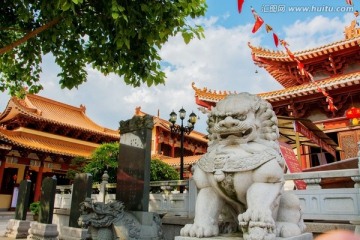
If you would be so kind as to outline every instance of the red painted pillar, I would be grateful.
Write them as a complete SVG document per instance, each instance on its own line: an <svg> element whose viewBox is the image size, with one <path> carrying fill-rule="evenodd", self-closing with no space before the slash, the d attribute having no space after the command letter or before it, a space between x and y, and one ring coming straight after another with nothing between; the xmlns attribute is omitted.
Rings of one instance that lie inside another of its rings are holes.
<svg viewBox="0 0 360 240"><path fill-rule="evenodd" d="M5 167L6 161L4 156L4 159L1 160L0 173L0 189L1 191L2 182L4 174Z"/></svg>
<svg viewBox="0 0 360 240"><path fill-rule="evenodd" d="M42 159L37 176L35 188L34 201L38 201L40 200L41 192L42 179L44 166L44 162Z"/></svg>
<svg viewBox="0 0 360 240"><path fill-rule="evenodd" d="M306 158L308 155L306 155L304 150L304 146L301 146L300 150L301 154L301 168L302 170L308 168Z"/></svg>
<svg viewBox="0 0 360 240"><path fill-rule="evenodd" d="M173 144L171 146L171 157L174 158L175 156L175 145L173 141Z"/></svg>

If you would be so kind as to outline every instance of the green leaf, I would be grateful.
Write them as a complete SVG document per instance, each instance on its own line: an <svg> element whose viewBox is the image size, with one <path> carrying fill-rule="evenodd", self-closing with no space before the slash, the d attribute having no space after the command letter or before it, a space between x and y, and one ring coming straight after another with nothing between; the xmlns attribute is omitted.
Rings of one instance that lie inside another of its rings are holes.
<svg viewBox="0 0 360 240"><path fill-rule="evenodd" d="M182 35L183 38L185 43L188 44L191 40L193 38L193 34L188 32L183 32Z"/></svg>
<svg viewBox="0 0 360 240"><path fill-rule="evenodd" d="M120 16L119 15L117 12L113 12L112 14L112 18L115 19L116 19Z"/></svg>
<svg viewBox="0 0 360 240"><path fill-rule="evenodd" d="M62 10L65 11L69 10L71 6L71 4L66 1L65 3L64 1L64 3L61 7Z"/></svg>
<svg viewBox="0 0 360 240"><path fill-rule="evenodd" d="M130 40L129 39L125 39L125 41L124 42L127 48L130 49Z"/></svg>

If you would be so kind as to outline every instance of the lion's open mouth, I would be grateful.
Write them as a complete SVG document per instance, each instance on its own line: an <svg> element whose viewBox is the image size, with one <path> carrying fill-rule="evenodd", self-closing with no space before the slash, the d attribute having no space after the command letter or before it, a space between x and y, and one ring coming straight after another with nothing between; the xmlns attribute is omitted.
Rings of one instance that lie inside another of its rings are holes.
<svg viewBox="0 0 360 240"><path fill-rule="evenodd" d="M230 133L226 133L220 134L220 136L222 139L226 139L231 136L236 136L234 137L242 138L247 136L251 134L252 133L252 129L250 128L242 132L238 132L234 133L235 132Z"/></svg>

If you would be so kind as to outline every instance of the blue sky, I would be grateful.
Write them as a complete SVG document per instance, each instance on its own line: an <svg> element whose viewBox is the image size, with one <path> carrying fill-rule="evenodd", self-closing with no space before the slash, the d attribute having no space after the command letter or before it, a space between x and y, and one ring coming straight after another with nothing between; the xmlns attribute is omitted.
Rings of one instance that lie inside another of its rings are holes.
<svg viewBox="0 0 360 240"><path fill-rule="evenodd" d="M85 105L87 115L100 125L114 129L119 128L119 121L128 119L132 117L137 106L141 106L142 111L154 115L159 111L161 118L168 119L172 110L178 111L183 106L189 114L192 110L201 117L195 128L199 132L206 133L206 115L202 114L197 108L191 83L195 82L196 87L214 90L227 90L240 92L261 93L283 88L265 71L256 67L252 61L248 42L255 46L260 46L276 50L271 34L266 33L264 26L254 34L250 33L254 23L250 7L252 6L264 20L266 24L270 25L279 38L287 41L291 51L303 50L320 46L343 39L344 28L354 19L354 12L357 6L356 0L353 9L346 9L347 5L345 0L283 0L279 1L271 0L245 0L241 15L237 10L237 0L207 0L208 10L205 17L195 20L195 23L204 25L206 39L192 41L187 46L180 36L175 36L161 49L160 54L164 62L164 70L167 76L167 80L165 86L148 87L144 86L133 88L124 84L122 78L114 75L104 76L94 69L88 68L88 80L77 89L65 90L59 87L57 75L58 69L55 65L51 56L45 56L43 60L43 72L40 79L45 89L39 95L76 106ZM0 113L4 109L9 99L8 93L0 93Z"/></svg>

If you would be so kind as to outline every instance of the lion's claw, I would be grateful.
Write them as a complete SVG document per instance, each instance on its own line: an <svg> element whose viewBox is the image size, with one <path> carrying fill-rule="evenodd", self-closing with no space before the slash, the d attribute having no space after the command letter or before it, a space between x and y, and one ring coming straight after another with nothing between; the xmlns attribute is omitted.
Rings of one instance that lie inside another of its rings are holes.
<svg viewBox="0 0 360 240"><path fill-rule="evenodd" d="M270 210L256 209L249 209L244 213L239 215L238 218L240 226L245 226L249 225L250 222L257 223L257 225L264 225L264 227L270 227L274 228L275 226L275 222L272 217L271 211Z"/></svg>
<svg viewBox="0 0 360 240"><path fill-rule="evenodd" d="M205 237L217 236L219 234L219 230L217 226L205 226L207 227L196 225L198 224L187 224L181 229L180 234L182 236L187 236L200 238Z"/></svg>

